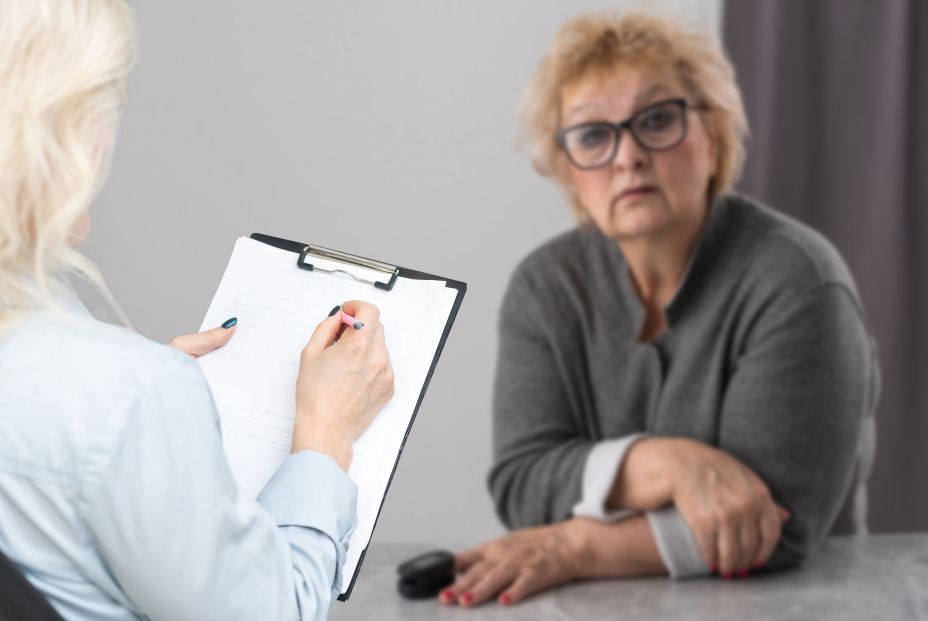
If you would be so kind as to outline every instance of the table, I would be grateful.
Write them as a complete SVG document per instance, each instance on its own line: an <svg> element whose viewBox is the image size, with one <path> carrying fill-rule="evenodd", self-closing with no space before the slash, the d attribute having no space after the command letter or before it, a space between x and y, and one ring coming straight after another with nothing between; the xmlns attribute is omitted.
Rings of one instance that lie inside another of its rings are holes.
<svg viewBox="0 0 928 621"><path fill-rule="evenodd" d="M928 533L829 538L801 568L731 581L709 578L674 582L664 577L575 583L541 594L515 606L505 607L492 603L470 609L442 606L434 600L407 601L396 593L396 565L409 557L441 546L394 544L374 544L369 551L349 602L334 602L330 620L427 621L458 620L554 621L609 619L699 619L744 621L809 619L874 620L928 620Z"/></svg>

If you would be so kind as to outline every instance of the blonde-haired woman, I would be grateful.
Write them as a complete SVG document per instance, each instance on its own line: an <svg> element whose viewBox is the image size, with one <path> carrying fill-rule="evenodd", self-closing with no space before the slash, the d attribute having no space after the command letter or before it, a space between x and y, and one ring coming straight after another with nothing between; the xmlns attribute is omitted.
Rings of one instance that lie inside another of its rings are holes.
<svg viewBox="0 0 928 621"><path fill-rule="evenodd" d="M501 519L517 532L458 555L459 578L439 599L468 606L496 597L505 605L569 580L669 573L676 578L716 573L731 579L757 569L789 567L811 553L827 534L864 531L865 483L873 453L872 413L878 390L878 369L853 279L835 249L819 234L745 196L729 193L742 165L746 122L733 70L716 43L662 18L591 14L564 25L527 89L522 113L538 170L561 184L581 226L542 245L516 268L503 303L494 409L494 464L488 480Z"/></svg>
<svg viewBox="0 0 928 621"><path fill-rule="evenodd" d="M87 210L103 178L134 53L132 14L126 0L0 0L0 549L66 619L323 619L340 585L339 571L355 518L356 489L346 474L353 442L392 394L393 379L376 308L362 302L346 302L344 309L365 321L364 329L340 335L339 309L320 323L302 355L296 391L297 408L292 453L255 501L240 494L223 455L216 410L193 358L227 342L234 332L233 319L213 331L177 338L172 349L91 317L67 286L69 277L82 276L107 291L95 267L73 248L89 230Z"/></svg>

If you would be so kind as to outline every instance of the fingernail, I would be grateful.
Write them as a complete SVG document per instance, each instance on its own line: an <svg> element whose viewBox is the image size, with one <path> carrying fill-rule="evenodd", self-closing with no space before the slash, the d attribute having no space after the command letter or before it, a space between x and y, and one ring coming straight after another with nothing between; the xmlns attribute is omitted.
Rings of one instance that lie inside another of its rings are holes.
<svg viewBox="0 0 928 621"><path fill-rule="evenodd" d="M474 598L474 594L470 592L466 592L461 595L460 599L463 604L468 605L472 603Z"/></svg>
<svg viewBox="0 0 928 621"><path fill-rule="evenodd" d="M714 574L718 572L718 566L716 565L712 565L710 568L710 572Z"/></svg>
<svg viewBox="0 0 928 621"><path fill-rule="evenodd" d="M503 605L508 605L512 603L512 596L508 593L503 593L500 597L499 599L499 603Z"/></svg>
<svg viewBox="0 0 928 621"><path fill-rule="evenodd" d="M335 315L340 309L341 308L340 305L337 305L331 310L328 316L330 317Z"/></svg>
<svg viewBox="0 0 928 621"><path fill-rule="evenodd" d="M733 573L731 572L727 572L723 574L723 578L727 580L731 580L733 577Z"/></svg>
<svg viewBox="0 0 928 621"><path fill-rule="evenodd" d="M447 588L441 592L440 597L444 602L449 603L454 602L454 592L452 588Z"/></svg>
<svg viewBox="0 0 928 621"><path fill-rule="evenodd" d="M761 561L760 561L753 563L753 568L756 569L762 569L765 567L765 563Z"/></svg>
<svg viewBox="0 0 928 621"><path fill-rule="evenodd" d="M745 568L746 569L741 569L737 572L739 577L741 578L745 578L749 575L749 570Z"/></svg>
<svg viewBox="0 0 928 621"><path fill-rule="evenodd" d="M232 317L227 320L223 323L221 325L222 328L227 329L231 328L237 324L237 317Z"/></svg>
<svg viewBox="0 0 928 621"><path fill-rule="evenodd" d="M355 331L362 329L364 325L363 322L357 321L352 325Z"/></svg>

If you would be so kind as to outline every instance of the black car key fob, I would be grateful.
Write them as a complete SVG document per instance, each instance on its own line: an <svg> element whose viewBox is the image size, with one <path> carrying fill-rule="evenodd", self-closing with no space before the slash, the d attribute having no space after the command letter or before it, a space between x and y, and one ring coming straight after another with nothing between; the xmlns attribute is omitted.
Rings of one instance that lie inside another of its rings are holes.
<svg viewBox="0 0 928 621"><path fill-rule="evenodd" d="M456 559L452 553L444 550L437 550L414 557L404 562L398 566L399 579L398 584L398 590L402 596L412 599L421 599L435 596L443 589L453 583L455 575L454 568Z"/></svg>

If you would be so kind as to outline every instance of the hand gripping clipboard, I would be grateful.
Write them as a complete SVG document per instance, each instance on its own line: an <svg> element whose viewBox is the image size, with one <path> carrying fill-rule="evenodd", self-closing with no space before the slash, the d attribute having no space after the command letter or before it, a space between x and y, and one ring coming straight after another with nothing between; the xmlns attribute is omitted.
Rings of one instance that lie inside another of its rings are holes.
<svg viewBox="0 0 928 621"><path fill-rule="evenodd" d="M466 291L466 283L357 256L308 244L292 241L254 232L250 237L255 240L283 250L294 252L296 264L302 269L326 273L341 272L341 270L325 269L314 264L314 258L318 257L330 262L341 263L347 266L362 267L382 274L382 278L367 282L372 286L390 292L399 278L445 281L446 287L456 289L456 296L434 355L394 463L387 487L377 513L377 520L404 447L453 324ZM366 547L360 557L347 589L337 597L341 601L347 601L351 594L367 551ZM357 280L361 280L346 270L344 273Z"/></svg>

